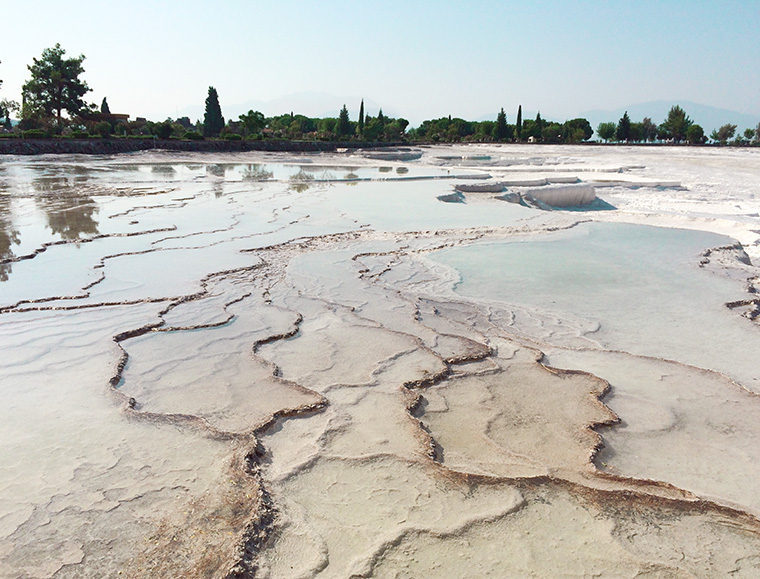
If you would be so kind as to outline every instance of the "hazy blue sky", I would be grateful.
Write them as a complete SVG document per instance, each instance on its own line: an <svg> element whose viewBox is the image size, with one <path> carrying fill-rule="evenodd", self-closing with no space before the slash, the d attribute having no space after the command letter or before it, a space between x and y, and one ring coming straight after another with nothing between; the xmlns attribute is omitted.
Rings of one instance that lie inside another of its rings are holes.
<svg viewBox="0 0 760 579"><path fill-rule="evenodd" d="M385 113L408 118L414 125L424 118L448 115L476 119L504 108L512 122L518 104L528 111L542 110L542 116L564 120L590 109L611 109L652 100L692 101L760 116L760 0L501 1L355 1L134 0L123 2L72 0L66 2L47 1L3 2L0 41L0 97L20 100L21 85L30 77L26 66L46 48L59 42L70 56L86 54L84 77L92 89L88 99L99 104L106 95L112 110L156 119L202 108L209 84L217 88L224 111L247 101L270 101L295 93L327 93L336 99L314 99L313 111L305 104L301 112L317 115L346 103L355 119L360 97L383 107ZM290 111L261 109L267 115Z"/></svg>

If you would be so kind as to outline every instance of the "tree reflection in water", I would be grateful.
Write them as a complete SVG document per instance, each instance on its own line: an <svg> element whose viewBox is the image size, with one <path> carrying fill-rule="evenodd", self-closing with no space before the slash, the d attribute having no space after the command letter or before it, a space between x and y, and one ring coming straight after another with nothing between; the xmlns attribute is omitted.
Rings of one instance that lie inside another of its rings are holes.
<svg viewBox="0 0 760 579"><path fill-rule="evenodd" d="M83 192L84 186L89 177L85 168L76 168L71 176L52 175L46 174L33 179L32 184L38 194L35 199L37 205L46 215L47 223L53 234L59 235L63 240L74 241L86 235L94 235L98 233L98 223L94 216L98 213L98 207L92 198ZM66 169L71 172L71 168Z"/></svg>
<svg viewBox="0 0 760 579"><path fill-rule="evenodd" d="M266 165L260 164L249 164L243 167L241 175L243 180L248 181L265 181L273 179L273 172L266 170Z"/></svg>
<svg viewBox="0 0 760 579"><path fill-rule="evenodd" d="M213 180L212 185L213 191L216 198L222 197L224 193L224 181L226 173L230 166L223 164L210 164L205 166L206 176L221 178L221 180Z"/></svg>
<svg viewBox="0 0 760 579"><path fill-rule="evenodd" d="M12 269L12 265L9 260L12 260L15 256L10 246L20 243L19 232L13 228L13 224L11 210L11 197L4 195L0 195L0 282L7 281Z"/></svg>

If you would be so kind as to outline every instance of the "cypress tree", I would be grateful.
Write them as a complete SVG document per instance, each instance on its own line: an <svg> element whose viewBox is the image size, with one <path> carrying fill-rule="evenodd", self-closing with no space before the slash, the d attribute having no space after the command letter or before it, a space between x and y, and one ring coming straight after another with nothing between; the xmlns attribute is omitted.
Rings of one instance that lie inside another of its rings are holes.
<svg viewBox="0 0 760 579"><path fill-rule="evenodd" d="M521 105L519 105L518 110L516 123L515 130L515 135L517 140L519 141L521 140L522 126L522 114Z"/></svg>
<svg viewBox="0 0 760 579"><path fill-rule="evenodd" d="M108 114L110 114L110 110L106 97L104 97L100 108L101 113Z"/></svg>
<svg viewBox="0 0 760 579"><path fill-rule="evenodd" d="M378 122L382 128L385 124L385 118L382 112L382 109L379 109L379 112L377 118Z"/></svg>
<svg viewBox="0 0 760 579"><path fill-rule="evenodd" d="M224 119L221 110L218 98L218 93L214 87L209 87L208 94L205 104L205 111L203 127L203 133L204 137L218 137L224 125Z"/></svg>
<svg viewBox="0 0 760 579"><path fill-rule="evenodd" d="M357 133L359 137L363 137L364 129L364 104L363 99L361 101L358 122L357 129Z"/></svg>

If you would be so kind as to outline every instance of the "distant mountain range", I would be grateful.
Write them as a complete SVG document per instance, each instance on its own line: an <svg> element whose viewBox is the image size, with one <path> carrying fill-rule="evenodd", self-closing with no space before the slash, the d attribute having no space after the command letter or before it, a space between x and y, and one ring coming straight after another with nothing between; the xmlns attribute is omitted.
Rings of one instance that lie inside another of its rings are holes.
<svg viewBox="0 0 760 579"><path fill-rule="evenodd" d="M715 129L728 123L737 125L738 131L743 131L748 128L756 128L760 120L760 115L751 115L687 101L652 101L612 110L591 110L576 116L587 119L595 131L600 122L613 122L617 123L626 111L633 122L640 122L645 117L650 117L654 123L660 124L665 121L672 106L679 105L686 113L693 122L700 125L708 136Z"/></svg>

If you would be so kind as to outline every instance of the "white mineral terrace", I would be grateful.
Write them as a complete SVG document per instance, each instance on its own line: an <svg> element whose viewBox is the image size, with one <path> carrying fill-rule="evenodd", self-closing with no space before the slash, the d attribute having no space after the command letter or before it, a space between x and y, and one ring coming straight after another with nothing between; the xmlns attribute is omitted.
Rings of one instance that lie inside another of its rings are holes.
<svg viewBox="0 0 760 579"><path fill-rule="evenodd" d="M760 315L760 241L760 149L481 145L313 155L137 153L112 157L58 156L0 158L0 578L196 577L212 578L693 577L760 577Z"/></svg>

